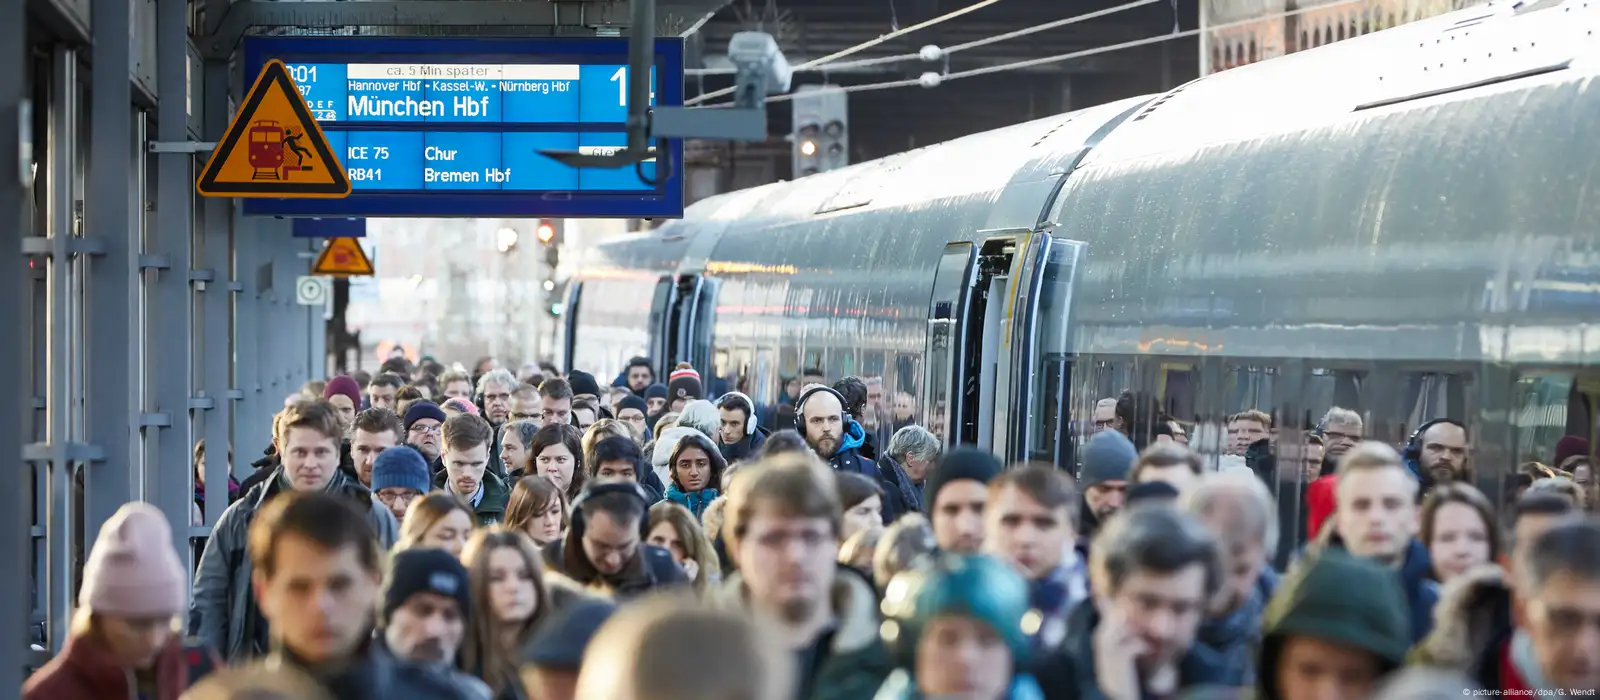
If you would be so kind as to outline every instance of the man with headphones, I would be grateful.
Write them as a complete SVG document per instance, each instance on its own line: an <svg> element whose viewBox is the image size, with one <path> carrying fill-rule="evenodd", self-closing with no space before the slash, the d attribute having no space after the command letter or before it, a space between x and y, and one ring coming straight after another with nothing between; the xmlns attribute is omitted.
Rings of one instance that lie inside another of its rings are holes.
<svg viewBox="0 0 1600 700"><path fill-rule="evenodd" d="M542 555L547 567L565 575L583 586L605 590L618 599L629 598L668 586L690 584L689 578L667 550L647 543L649 500L638 485L630 481L589 483L571 506L571 523L565 539L543 547Z"/></svg>
<svg viewBox="0 0 1600 700"><path fill-rule="evenodd" d="M1426 422L1414 432L1404 449L1403 457L1408 467L1426 484L1441 484L1456 481L1470 481L1468 442L1466 430L1462 423L1448 418L1441 418Z"/></svg>
<svg viewBox="0 0 1600 700"><path fill-rule="evenodd" d="M887 497L883 499L882 515L885 523L891 522L904 512L898 481L892 474L886 474L877 463L861 454L859 450L865 442L863 428L845 412L845 399L837 390L821 384L805 386L796 402L796 428L815 454L828 462L834 470L855 472L871 478L883 488Z"/></svg>
<svg viewBox="0 0 1600 700"><path fill-rule="evenodd" d="M754 410L754 403L749 396L737 391L730 391L715 402L720 411L720 426L717 432L717 441L723 457L730 463L747 458L761 448L770 432L759 425L759 419Z"/></svg>

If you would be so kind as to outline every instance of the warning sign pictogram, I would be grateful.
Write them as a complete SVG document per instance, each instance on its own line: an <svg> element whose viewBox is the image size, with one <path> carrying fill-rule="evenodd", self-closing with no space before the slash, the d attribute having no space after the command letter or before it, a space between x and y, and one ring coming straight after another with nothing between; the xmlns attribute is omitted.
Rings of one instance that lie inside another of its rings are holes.
<svg viewBox="0 0 1600 700"><path fill-rule="evenodd" d="M359 243L358 239L345 237L331 239L313 264L311 274L316 275L342 277L363 276L372 276L375 272L373 263Z"/></svg>
<svg viewBox="0 0 1600 700"><path fill-rule="evenodd" d="M350 180L282 61L272 60L266 64L233 119L224 137L208 161L196 186L201 195L218 197L343 198L351 192Z"/></svg>

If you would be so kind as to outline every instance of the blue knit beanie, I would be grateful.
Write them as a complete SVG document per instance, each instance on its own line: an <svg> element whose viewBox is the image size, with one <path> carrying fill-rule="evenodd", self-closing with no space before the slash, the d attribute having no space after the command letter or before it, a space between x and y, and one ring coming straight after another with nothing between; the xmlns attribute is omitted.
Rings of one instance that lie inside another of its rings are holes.
<svg viewBox="0 0 1600 700"><path fill-rule="evenodd" d="M371 485L374 492L387 488L410 488L426 494L430 489L432 481L426 459L420 451L407 444L383 450L374 461L372 470Z"/></svg>
<svg viewBox="0 0 1600 700"><path fill-rule="evenodd" d="M1117 430L1102 430L1094 435L1085 446L1080 470L1077 479L1080 486L1086 488L1110 481L1126 481L1138 454L1134 445L1127 437Z"/></svg>

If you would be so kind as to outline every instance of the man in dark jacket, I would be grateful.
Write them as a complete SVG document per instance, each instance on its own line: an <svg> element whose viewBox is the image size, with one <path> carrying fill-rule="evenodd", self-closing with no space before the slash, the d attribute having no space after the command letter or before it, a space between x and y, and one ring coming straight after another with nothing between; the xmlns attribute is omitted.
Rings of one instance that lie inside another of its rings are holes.
<svg viewBox="0 0 1600 700"><path fill-rule="evenodd" d="M509 499L510 491L505 482L487 470L492 432L488 423L479 417L463 413L452 417L445 422L443 432L444 449L442 455L444 469L435 475L435 485L468 502L477 515L480 525L489 525L503 521Z"/></svg>
<svg viewBox="0 0 1600 700"><path fill-rule="evenodd" d="M1215 598L1199 631L1197 641L1218 655L1225 684L1234 687L1251 687L1255 685L1255 664L1265 610L1280 581L1268 561L1277 544L1278 532L1274 501L1266 486L1252 475L1239 470L1207 474L1186 488L1179 501L1180 509L1206 526L1218 543L1224 572L1221 595Z"/></svg>
<svg viewBox="0 0 1600 700"><path fill-rule="evenodd" d="M392 546L397 537L398 525L388 509L377 505L370 492L336 466L337 447L343 428L335 408L322 401L306 401L287 408L279 417L277 443L284 446L282 466L270 477L247 492L224 512L213 528L197 569L191 606L192 632L204 644L233 662L267 651L268 630L251 594L253 559L249 550L248 533L259 510L282 492L324 492L342 497L362 512L384 548Z"/></svg>
<svg viewBox="0 0 1600 700"><path fill-rule="evenodd" d="M1342 549L1357 557L1369 559L1396 570L1400 574L1408 602L1412 643L1420 642L1432 630L1434 609L1439 599L1439 586L1431 577L1432 566L1428 550L1416 537L1418 525L1416 497L1421 485L1396 451L1380 442L1368 441L1354 447L1341 459L1335 493L1335 510L1331 521L1336 531L1326 546L1331 549Z"/></svg>
<svg viewBox="0 0 1600 700"><path fill-rule="evenodd" d="M572 521L564 540L545 546L542 551L546 566L586 587L604 589L619 599L630 598L665 587L689 584L689 578L667 550L643 542L648 520L648 500L636 483L626 482L591 483L574 502Z"/></svg>
<svg viewBox="0 0 1600 700"><path fill-rule="evenodd" d="M333 697L343 700L407 700L424 698L446 700L487 700L487 695L435 669L398 660L372 640L373 618L381 587L383 550L361 514L345 499L316 492L296 492L266 505L250 528L251 539L262 546L250 552L250 567L257 572L256 589L264 625L270 624L270 655L255 667L303 673ZM206 685L223 681L215 675L191 691L198 697L210 697L219 691ZM316 604L309 604L308 593L320 598Z"/></svg>
<svg viewBox="0 0 1600 700"><path fill-rule="evenodd" d="M1335 698L1359 700L1370 698L1384 676L1403 665L1411 636L1406 597L1395 572L1373 562L1357 559L1335 549L1315 553L1287 577L1267 607L1258 663L1257 695L1264 700L1292 700L1300 698Z"/></svg>
<svg viewBox="0 0 1600 700"><path fill-rule="evenodd" d="M754 402L746 395L739 392L729 392L716 401L721 416L717 439L722 456L730 463L748 458L761 447L770 433L759 424L759 418L754 410Z"/></svg>
<svg viewBox="0 0 1600 700"><path fill-rule="evenodd" d="M844 399L838 392L824 385L816 384L805 387L796 404L797 428L815 454L828 462L835 470L857 472L879 483L886 495L882 511L885 522L891 522L908 510L899 482L892 470L886 473L877 463L861 454L859 450L864 443L864 429L844 411Z"/></svg>
<svg viewBox="0 0 1600 700"><path fill-rule="evenodd" d="M1069 613L1066 642L1051 663L1041 664L1041 683L1066 697L1097 698L1177 697L1185 690L1220 685L1216 657L1194 640L1207 602L1216 594L1221 575L1215 542L1202 525L1166 505L1142 504L1107 521L1092 543L1093 599L1082 602Z"/></svg>
<svg viewBox="0 0 1600 700"><path fill-rule="evenodd" d="M781 454L733 481L726 508L727 517L722 530L740 568L714 596L714 604L725 609L761 611L778 624L778 637L798 658L798 690L792 697L802 700L855 700L872 697L893 668L893 660L879 635L880 621L877 596L870 582L847 567L837 565L837 539L841 523L841 507L836 491L815 477L807 460Z"/></svg>

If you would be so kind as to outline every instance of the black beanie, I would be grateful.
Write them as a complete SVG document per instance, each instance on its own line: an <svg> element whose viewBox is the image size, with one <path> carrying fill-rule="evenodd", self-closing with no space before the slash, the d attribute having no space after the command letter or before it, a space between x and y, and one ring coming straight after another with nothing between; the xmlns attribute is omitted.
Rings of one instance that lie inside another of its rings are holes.
<svg viewBox="0 0 1600 700"><path fill-rule="evenodd" d="M960 447L946 454L933 468L925 479L924 488L924 506L928 513L933 512L939 490L949 482L959 480L973 480L986 485L1002 471L1003 465L992 453L973 447Z"/></svg>
<svg viewBox="0 0 1600 700"><path fill-rule="evenodd" d="M648 400L653 398L666 399L668 395L668 390L665 384L659 383L653 383L647 387L644 393L644 398Z"/></svg>
<svg viewBox="0 0 1600 700"><path fill-rule="evenodd" d="M1162 481L1151 481L1138 484L1127 491L1126 505L1130 506L1135 503L1143 501L1174 500L1180 495L1180 491L1169 483Z"/></svg>
<svg viewBox="0 0 1600 700"><path fill-rule="evenodd" d="M638 410L642 413L648 413L647 403L644 399L632 394L628 394L616 402L615 409L617 413L630 408Z"/></svg>
<svg viewBox="0 0 1600 700"><path fill-rule="evenodd" d="M614 605L604 600L592 599L577 601L557 612L547 622L543 623L524 648L522 662L528 665L555 670L578 670L582 663L588 644L616 609Z"/></svg>
<svg viewBox="0 0 1600 700"><path fill-rule="evenodd" d="M600 396L600 386L594 376L586 372L574 370L568 373L567 380L575 396L587 395Z"/></svg>
<svg viewBox="0 0 1600 700"><path fill-rule="evenodd" d="M418 593L432 593L454 599L460 607L459 613L462 619L471 619L471 603L467 571L456 557L441 549L431 548L417 548L398 551L392 556L383 602L383 618L387 624L395 610L402 606L412 596Z"/></svg>

